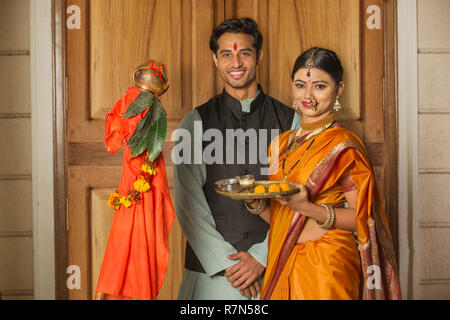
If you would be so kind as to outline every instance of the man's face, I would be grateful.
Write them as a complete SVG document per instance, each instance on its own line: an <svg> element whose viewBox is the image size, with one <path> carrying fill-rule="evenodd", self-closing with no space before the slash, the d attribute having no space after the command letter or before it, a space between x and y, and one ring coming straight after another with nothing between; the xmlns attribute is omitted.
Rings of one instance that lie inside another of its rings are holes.
<svg viewBox="0 0 450 320"><path fill-rule="evenodd" d="M258 62L262 57L262 51L260 51L259 57L257 57L255 48L253 46L253 37L250 35L239 33L224 33L218 40L218 47L217 54L213 54L213 59L221 77L225 81L227 85L235 89L247 88L251 83L256 83L256 66Z"/></svg>

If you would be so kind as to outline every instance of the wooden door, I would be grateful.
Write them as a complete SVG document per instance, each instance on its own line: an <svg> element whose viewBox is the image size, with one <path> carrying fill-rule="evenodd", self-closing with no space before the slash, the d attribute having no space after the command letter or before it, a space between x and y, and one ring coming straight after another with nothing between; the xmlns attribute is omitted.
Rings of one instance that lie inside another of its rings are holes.
<svg viewBox="0 0 450 320"><path fill-rule="evenodd" d="M72 0L59 2L64 16L73 22L79 12L78 24L64 24L65 48L65 98L66 109L65 156L62 161L66 170L57 183L57 188L65 188L67 212L57 211L56 237L67 246L57 252L57 273L65 273L68 266L79 266L82 286L67 291L65 282L58 278L58 296L73 299L93 299L113 212L106 204L108 194L119 185L123 152L111 155L105 151L103 141L105 114L122 95L131 84L131 74L135 67L150 58L163 62L167 67L171 86L161 100L168 113L168 137L163 152L166 160L169 188L173 187L173 166L169 156L174 143L168 140L185 114L222 90L222 82L215 71L209 47L209 37L214 26L226 18L249 16L258 22L264 38L264 58L258 70L258 78L265 91L290 106L292 100L290 91L290 72L296 57L303 51L313 46L321 46L335 50L342 59L345 71L346 88L342 101L344 108L339 117L343 123L360 135L366 143L375 169L381 190L392 181L391 172L387 172L389 147L386 143L386 120L383 88L385 31L383 27L385 4L382 0ZM167 275L158 299L176 299L183 269L185 239L176 220L170 235L171 255ZM371 17L367 10L373 4L381 10L381 28L369 29L365 21Z"/></svg>

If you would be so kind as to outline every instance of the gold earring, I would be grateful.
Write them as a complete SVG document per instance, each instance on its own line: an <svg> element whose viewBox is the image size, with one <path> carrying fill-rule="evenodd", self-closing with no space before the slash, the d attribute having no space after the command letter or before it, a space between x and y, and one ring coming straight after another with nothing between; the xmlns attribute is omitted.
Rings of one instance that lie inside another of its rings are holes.
<svg viewBox="0 0 450 320"><path fill-rule="evenodd" d="M342 108L342 106L338 99L339 98L337 98L333 108L335 112L339 112Z"/></svg>
<svg viewBox="0 0 450 320"><path fill-rule="evenodd" d="M296 111L298 110L298 107L296 103L294 101L292 108L295 112Z"/></svg>

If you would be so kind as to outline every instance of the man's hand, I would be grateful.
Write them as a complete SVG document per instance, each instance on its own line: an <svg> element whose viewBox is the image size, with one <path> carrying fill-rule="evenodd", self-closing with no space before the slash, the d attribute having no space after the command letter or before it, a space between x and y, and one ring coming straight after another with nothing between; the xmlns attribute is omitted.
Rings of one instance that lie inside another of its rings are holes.
<svg viewBox="0 0 450 320"><path fill-rule="evenodd" d="M259 279L258 279L247 288L242 290L240 290L241 295L242 295L250 299L253 297L256 298L260 292L260 288Z"/></svg>
<svg viewBox="0 0 450 320"><path fill-rule="evenodd" d="M258 279L265 269L265 267L258 262L253 256L246 252L240 252L235 254L227 256L231 260L239 260L239 262L232 267L227 269L225 275L233 287L237 288L241 291L248 288L249 286L254 284ZM259 291L259 282L257 286L253 286L251 292L253 296L254 291L257 291L256 296Z"/></svg>

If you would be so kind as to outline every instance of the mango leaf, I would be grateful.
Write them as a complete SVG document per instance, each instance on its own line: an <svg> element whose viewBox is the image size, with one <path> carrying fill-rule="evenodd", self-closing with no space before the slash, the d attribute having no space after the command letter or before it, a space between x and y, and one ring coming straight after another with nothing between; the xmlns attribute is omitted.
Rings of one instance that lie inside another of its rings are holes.
<svg viewBox="0 0 450 320"><path fill-rule="evenodd" d="M151 115L150 110L139 122L132 136L129 138L128 142L128 146L132 146L142 138L145 132L144 128L147 127L150 123L151 119Z"/></svg>
<svg viewBox="0 0 450 320"><path fill-rule="evenodd" d="M133 146L142 138L145 133L145 132L144 128L148 128L146 127L151 124L152 115L150 111L153 105L155 100L159 103L160 102L156 99L155 99L153 95L151 95L151 100L150 98L149 106L150 110L146 114L139 122L133 134L129 139L128 142L128 146L132 147Z"/></svg>
<svg viewBox="0 0 450 320"><path fill-rule="evenodd" d="M156 118L159 119L155 123L151 128L149 134L148 146L149 158L150 161L154 161L158 157L162 150L163 145L165 141L167 132L167 122L166 113L162 105L158 110L158 114Z"/></svg>
<svg viewBox="0 0 450 320"><path fill-rule="evenodd" d="M131 103L130 104L127 110L123 116L122 119L133 117L144 111L147 108L153 106L154 96L148 92L142 91L136 99L136 100Z"/></svg>
<svg viewBox="0 0 450 320"><path fill-rule="evenodd" d="M163 107L158 99L155 100L154 106L149 112L151 111L152 113L151 119L150 126L154 126L161 116L166 115Z"/></svg>
<svg viewBox="0 0 450 320"><path fill-rule="evenodd" d="M138 125L139 129L139 132L136 131L130 139L128 145L133 148L131 153L132 157L138 156L148 149L149 153L149 160L154 161L161 152L167 133L167 119L165 110L158 99L154 99L155 102Z"/></svg>
<svg viewBox="0 0 450 320"><path fill-rule="evenodd" d="M147 148L147 142L149 133L151 128L150 123L151 119L151 115L146 115L146 119L142 133L141 137L136 139L136 140L131 147L132 147L132 151L131 153L132 157L134 157L138 156L144 152Z"/></svg>
<svg viewBox="0 0 450 320"><path fill-rule="evenodd" d="M132 152L131 153L132 157L135 157L141 155L147 148L147 144L145 139L142 139L138 141L137 142L132 148Z"/></svg>

